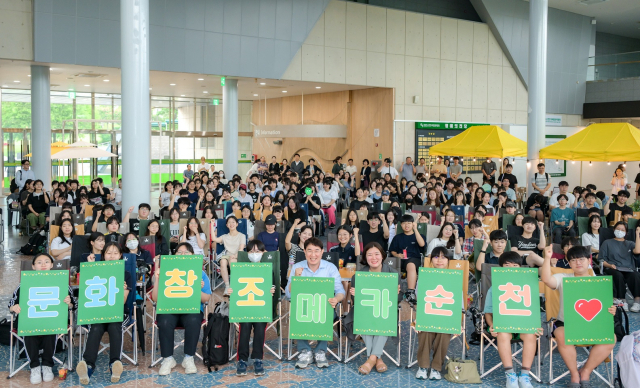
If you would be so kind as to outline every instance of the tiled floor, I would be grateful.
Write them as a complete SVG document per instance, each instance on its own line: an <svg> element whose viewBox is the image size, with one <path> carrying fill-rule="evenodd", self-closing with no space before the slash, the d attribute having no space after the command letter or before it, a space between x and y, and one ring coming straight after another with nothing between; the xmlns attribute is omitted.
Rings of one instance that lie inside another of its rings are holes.
<svg viewBox="0 0 640 388"><path fill-rule="evenodd" d="M265 363L266 375L255 378L252 374L251 362L248 375L243 377L235 377L235 361L216 372L208 373L201 361L197 361L198 375L185 375L183 369L180 365L183 355L181 348L175 351L178 365L170 376L162 377L158 376L158 366L149 369L150 359L150 331L147 332L146 353L139 356L139 367L125 362L125 369L120 384L111 384L108 372L108 356L103 353L98 360L98 367L92 378L90 387L214 387L286 387L416 387L420 386L445 387L462 387L444 380L427 382L414 379L418 365L406 370L409 343L408 320L408 308L403 302L401 348L403 349L400 368L385 360L390 369L382 375L374 371L368 376L360 376L356 368L364 362L363 354L346 365L331 358L329 368L321 370L312 365L305 370L295 369L293 361L279 361L272 355L265 351ZM16 229L7 227L5 215L4 243L0 252L0 317L8 316L7 302L13 290L19 282L20 261L31 259L14 253L26 242L26 237L19 237ZM29 371L22 371L9 380L4 380L8 376L9 346L0 346L0 387L30 387ZM483 387L504 387L503 372L499 369L483 379ZM75 387L80 385L76 373L70 373L66 380L41 384L46 387ZM449 357L461 357L461 342L454 339L449 350ZM542 359L542 381L546 386L549 379L548 355ZM566 369L557 351L554 355L554 374L561 373ZM489 350L486 355L486 364L489 368L497 363L498 357L496 350ZM467 358L478 362L479 346L469 347ZM640 314L631 314L631 331L639 328ZM277 348L275 331L269 331L268 342L273 348ZM542 354L546 354L548 349L547 338L542 336ZM389 354L394 355L394 342L389 340L386 349ZM592 376L593 387L605 387L606 385ZM131 351L132 343L125 338L125 351ZM564 378L553 386L565 386L568 380ZM78 361L77 346L74 350L74 364ZM603 365L597 370L602 374L607 376ZM467 329L472 330L472 323L468 318ZM352 348L357 351L362 346L358 343ZM287 345L285 340L283 349L286 358ZM63 360L66 353L57 353ZM177 342L180 338L180 332L176 337ZM283 333L287 331L285 323Z"/></svg>

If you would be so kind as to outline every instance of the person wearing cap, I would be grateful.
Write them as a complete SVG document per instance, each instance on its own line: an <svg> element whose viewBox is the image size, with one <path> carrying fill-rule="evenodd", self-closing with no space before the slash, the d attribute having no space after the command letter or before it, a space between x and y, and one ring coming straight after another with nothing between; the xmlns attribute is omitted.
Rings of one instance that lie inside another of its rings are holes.
<svg viewBox="0 0 640 388"><path fill-rule="evenodd" d="M377 169L381 176L384 176L389 173L390 179L395 179L399 175L397 170L392 166L391 165L391 159L387 157L384 161L383 166Z"/></svg>
<svg viewBox="0 0 640 388"><path fill-rule="evenodd" d="M238 188L238 195L236 199L242 203L243 204L247 204L252 207L254 202L253 197L249 194L247 192L247 186L244 184L240 184Z"/></svg>
<svg viewBox="0 0 640 388"><path fill-rule="evenodd" d="M382 192L381 196L381 200L377 203L377 207L378 205L379 209L383 209L383 207L385 203L390 205L391 203L390 196L390 192L389 190L385 188Z"/></svg>
<svg viewBox="0 0 640 388"><path fill-rule="evenodd" d="M275 230L277 221L275 215L271 214L266 217L265 222L266 231L259 233L256 239L260 241L266 246L266 251L271 252L277 251L279 247L279 234Z"/></svg>
<svg viewBox="0 0 640 388"><path fill-rule="evenodd" d="M607 223L610 224L615 220L615 214L618 209L621 213L627 210L632 210L626 203L630 195L627 190L620 190L617 195L616 202L612 203L613 196L609 197L609 198L604 207L604 214L607 218Z"/></svg>
<svg viewBox="0 0 640 388"><path fill-rule="evenodd" d="M511 187L511 183L510 179L505 177L502 181L502 185L510 201L515 201L516 199L516 195L515 191Z"/></svg>
<svg viewBox="0 0 640 388"><path fill-rule="evenodd" d="M408 289L404 296L407 301L412 307L416 305L417 301L415 289L417 282L417 274L422 262L421 255L424 250L426 238L418 233L417 225L412 215L406 214L400 217L400 225L403 233L397 233L393 238L390 245L389 250L393 256L401 260L401 272L407 272L407 279Z"/></svg>

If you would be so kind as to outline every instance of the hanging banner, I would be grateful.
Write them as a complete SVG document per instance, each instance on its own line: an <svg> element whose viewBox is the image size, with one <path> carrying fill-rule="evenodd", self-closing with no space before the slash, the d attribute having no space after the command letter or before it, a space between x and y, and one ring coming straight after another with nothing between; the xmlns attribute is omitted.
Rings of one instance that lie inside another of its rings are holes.
<svg viewBox="0 0 640 388"><path fill-rule="evenodd" d="M421 267L419 277L420 281L418 285L417 295L416 326L416 331L424 331L440 333L461 334L461 317L463 302L463 271L459 270L428 268Z"/></svg>
<svg viewBox="0 0 640 388"><path fill-rule="evenodd" d="M567 344L576 345L586 345L609 344L615 343L614 326L614 317L607 310L613 303L613 288L611 276L564 277L562 281L565 330L565 340Z"/></svg>
<svg viewBox="0 0 640 388"><path fill-rule="evenodd" d="M333 309L327 300L334 297L334 288L335 278L310 277L294 276L291 279L291 298L290 325L289 338L296 339L326 341L331 341L333 338Z"/></svg>
<svg viewBox="0 0 640 388"><path fill-rule="evenodd" d="M158 299L156 312L159 314L191 314L200 312L202 271L202 256L194 255L192 256L162 256L160 269L155 269L160 271L158 289Z"/></svg>
<svg viewBox="0 0 640 388"><path fill-rule="evenodd" d="M273 283L272 278L272 263L230 263L232 276L231 277L230 286L233 291L230 296L229 317L229 322L272 322L272 301L271 288Z"/></svg>
<svg viewBox="0 0 640 388"><path fill-rule="evenodd" d="M82 325L87 324L117 322L122 322L124 312L125 260L114 260L112 261L87 262L81 263L81 273L79 289L77 323Z"/></svg>
<svg viewBox="0 0 640 388"><path fill-rule="evenodd" d="M398 273L392 273L356 272L356 285L354 311L354 334L388 336L397 336L397 331L398 319L397 315L398 289Z"/></svg>
<svg viewBox="0 0 640 388"><path fill-rule="evenodd" d="M493 267L491 275L492 279L492 293L494 328L494 332L521 333L536 333L541 326L539 295L538 270L531 268L513 268Z"/></svg>
<svg viewBox="0 0 640 388"><path fill-rule="evenodd" d="M67 331L69 321L68 316L68 305L63 301L69 294L69 270L51 270L47 271L21 271L20 293L19 304L21 309L18 321L18 336L24 336L62 334Z"/></svg>

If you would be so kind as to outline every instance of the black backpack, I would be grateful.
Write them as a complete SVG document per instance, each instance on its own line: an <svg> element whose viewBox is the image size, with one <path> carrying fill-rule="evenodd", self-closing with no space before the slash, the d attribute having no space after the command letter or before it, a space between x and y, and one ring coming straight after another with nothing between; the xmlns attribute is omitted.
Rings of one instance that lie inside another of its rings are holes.
<svg viewBox="0 0 640 388"><path fill-rule="evenodd" d="M34 255L40 252L44 252L46 241L46 236L44 236L39 233L34 233L30 238L27 244L21 247L16 253L27 255Z"/></svg>
<svg viewBox="0 0 640 388"><path fill-rule="evenodd" d="M621 306L616 307L616 312L614 316L614 331L616 339L619 344L625 336L630 334L629 321L628 315Z"/></svg>
<svg viewBox="0 0 640 388"><path fill-rule="evenodd" d="M226 302L218 302L213 313L208 314L208 322L203 333L202 347L204 362L210 373L212 366L216 372L219 366L227 364L229 360L229 340L230 324L228 314L224 316L223 311L226 307Z"/></svg>

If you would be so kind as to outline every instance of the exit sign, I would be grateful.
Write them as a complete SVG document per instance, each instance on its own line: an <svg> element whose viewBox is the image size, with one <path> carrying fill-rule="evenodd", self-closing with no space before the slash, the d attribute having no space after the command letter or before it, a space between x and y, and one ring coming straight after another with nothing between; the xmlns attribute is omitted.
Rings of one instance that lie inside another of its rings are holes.
<svg viewBox="0 0 640 388"><path fill-rule="evenodd" d="M219 99L213 99L212 102L213 105L219 105Z"/></svg>
<svg viewBox="0 0 640 388"><path fill-rule="evenodd" d="M75 99L76 97L76 92L74 91L69 91L68 93L68 97L71 99Z"/></svg>
<svg viewBox="0 0 640 388"><path fill-rule="evenodd" d="M246 154L241 154L241 158L246 158Z"/></svg>
<svg viewBox="0 0 640 388"><path fill-rule="evenodd" d="M225 82L226 78L225 77L221 77L220 80L221 86L225 86Z"/></svg>
<svg viewBox="0 0 640 388"><path fill-rule="evenodd" d="M463 130L473 126L486 126L491 124L481 123L459 123L451 122L453 123L439 122L415 122L415 129L452 129Z"/></svg>

